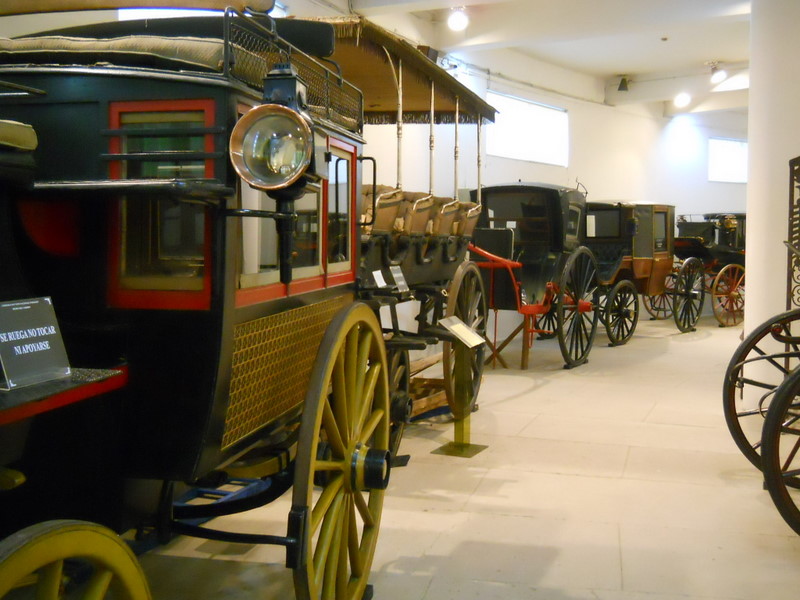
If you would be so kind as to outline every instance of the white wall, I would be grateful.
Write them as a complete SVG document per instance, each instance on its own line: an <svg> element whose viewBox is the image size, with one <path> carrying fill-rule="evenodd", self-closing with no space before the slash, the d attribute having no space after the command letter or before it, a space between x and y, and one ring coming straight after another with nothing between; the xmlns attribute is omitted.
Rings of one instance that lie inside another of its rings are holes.
<svg viewBox="0 0 800 600"><path fill-rule="evenodd" d="M570 121L570 158L568 168L513 160L483 154L482 184L486 185L523 180L574 186L577 178L587 188L591 199L622 199L638 202L674 204L678 214L700 214L710 212L745 212L746 185L709 182L707 178L707 150L709 137L746 138L746 123L729 123L722 127L708 124L707 120L694 114L668 119L661 116L661 106L641 107L614 107L516 86L492 83L493 90L568 109ZM403 187L408 190L427 191L429 187L428 125L407 125L403 126ZM378 182L391 185L396 182L396 128L391 124L365 128L366 146L365 153L378 159ZM434 180L434 194L450 196L453 192L453 126L437 126L435 130L436 146ZM463 124L459 129L460 162L459 169L459 188L473 188L477 186L476 151L476 126ZM480 91L480 83L471 79L472 88Z"/></svg>

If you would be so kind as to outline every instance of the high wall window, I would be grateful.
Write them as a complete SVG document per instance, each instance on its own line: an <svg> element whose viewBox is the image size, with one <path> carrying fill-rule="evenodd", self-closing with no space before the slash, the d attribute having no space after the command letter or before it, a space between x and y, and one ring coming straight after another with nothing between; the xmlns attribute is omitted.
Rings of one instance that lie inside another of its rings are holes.
<svg viewBox="0 0 800 600"><path fill-rule="evenodd" d="M498 111L495 122L486 127L486 150L489 155L567 167L568 163L569 151L568 111L493 92L487 92L487 101Z"/></svg>
<svg viewBox="0 0 800 600"><path fill-rule="evenodd" d="M748 143L744 140L717 138L709 138L708 145L708 180L716 182L741 183L747 183L748 155Z"/></svg>

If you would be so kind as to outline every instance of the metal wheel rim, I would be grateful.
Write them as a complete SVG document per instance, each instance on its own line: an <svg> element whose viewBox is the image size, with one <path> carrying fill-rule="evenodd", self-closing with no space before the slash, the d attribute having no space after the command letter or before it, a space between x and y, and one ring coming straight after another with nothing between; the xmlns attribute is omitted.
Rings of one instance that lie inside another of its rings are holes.
<svg viewBox="0 0 800 600"><path fill-rule="evenodd" d="M617 283L610 292L606 301L604 315L604 324L611 345L615 346L627 343L632 336L637 326L639 315L639 307L638 296L635 286L628 280L624 280Z"/></svg>
<svg viewBox="0 0 800 600"><path fill-rule="evenodd" d="M721 326L732 326L743 322L745 295L745 270L740 264L728 264L716 276L711 287L711 294L713 314Z"/></svg>
<svg viewBox="0 0 800 600"><path fill-rule="evenodd" d="M723 383L723 411L728 429L737 447L754 466L761 468L761 438L764 419L772 402L775 391L796 365L800 354L800 324L799 322L792 337L793 322L800 321L800 308L774 316L757 326L739 345L729 361ZM799 343L785 343L786 338L797 337Z"/></svg>
<svg viewBox="0 0 800 600"><path fill-rule="evenodd" d="M0 541L0 597L4 597L12 589L38 572L31 585L36 586L36 598L61 598L60 589L63 584L65 561L79 561L91 565L93 570L87 581L81 584L75 592L80 598L104 598L112 589L116 597L126 600L149 600L151 597L144 574L134 554L116 533L98 524L81 521L59 520L42 522L19 531Z"/></svg>
<svg viewBox="0 0 800 600"><path fill-rule="evenodd" d="M777 509L786 522L796 533L800 534L800 463L800 397L800 371L794 371L778 388L765 420L762 435L763 442L762 455L762 469L766 486Z"/></svg>
<svg viewBox="0 0 800 600"><path fill-rule="evenodd" d="M580 246L569 258L564 268L558 286L557 321L557 332L560 347L567 369L585 363L592 348L598 322L597 297L598 293L596 264L593 256L588 249ZM587 312L579 312L577 303L581 301L591 302L593 309Z"/></svg>
<svg viewBox="0 0 800 600"><path fill-rule="evenodd" d="M678 273L673 294L673 317L677 327L682 332L687 332L693 330L701 314L705 296L704 268L700 259L693 257L685 260Z"/></svg>
<svg viewBox="0 0 800 600"><path fill-rule="evenodd" d="M462 418L473 411L480 387L485 359L485 343L468 349L464 344L444 342L443 347L443 369L446 395L449 407L455 418ZM457 316L480 335L485 338L488 313L488 307L479 268L472 262L466 262L460 265L448 289L448 300L444 316Z"/></svg>
<svg viewBox="0 0 800 600"><path fill-rule="evenodd" d="M300 559L294 569L295 592L299 600L330 598L337 600L361 600L367 584L378 535L385 489L362 490L353 480L358 448L389 452L389 405L387 363L380 325L371 309L358 302L339 312L329 326L321 344L311 377L300 428L292 512L307 515L306 525L301 532L298 552ZM315 481L324 480L319 491L315 491ZM329 451L331 455L319 455L322 447Z"/></svg>

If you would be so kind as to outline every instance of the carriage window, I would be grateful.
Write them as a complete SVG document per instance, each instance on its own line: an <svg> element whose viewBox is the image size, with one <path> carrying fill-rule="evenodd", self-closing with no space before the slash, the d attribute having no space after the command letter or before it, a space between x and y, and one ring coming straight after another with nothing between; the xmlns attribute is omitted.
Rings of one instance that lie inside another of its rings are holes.
<svg viewBox="0 0 800 600"><path fill-rule="evenodd" d="M668 249L667 213L663 212L656 212L654 215L654 249L657 251L664 251Z"/></svg>
<svg viewBox="0 0 800 600"><path fill-rule="evenodd" d="M240 287L252 287L279 282L277 229L275 220L270 218L240 218L242 230L242 254L240 282ZM242 183L241 190L241 207L245 209L272 211L276 211L276 201L265 194L252 188L248 185Z"/></svg>
<svg viewBox="0 0 800 600"><path fill-rule="evenodd" d="M330 272L337 272L350 269L350 206L351 202L350 187L350 176L351 162L348 154L333 148L333 158L329 164L327 231L327 260Z"/></svg>
<svg viewBox="0 0 800 600"><path fill-rule="evenodd" d="M603 210L594 211L587 215L587 237L594 238L594 237L601 238L615 238L620 236L620 229L619 214L615 211Z"/></svg>
<svg viewBox="0 0 800 600"><path fill-rule="evenodd" d="M205 208L199 205L183 203L167 198L145 200L139 198L122 201L122 247L120 271L120 281L122 289L143 290L203 290L205 234Z"/></svg>
<svg viewBox="0 0 800 600"><path fill-rule="evenodd" d="M303 277L321 274L320 265L321 232L319 227L320 219L320 200L321 196L319 188L315 186L309 186L304 196L295 201L295 212L299 215L295 225L294 252L294 259L295 277Z"/></svg>
<svg viewBox="0 0 800 600"><path fill-rule="evenodd" d="M579 231L581 215L583 213L579 207L570 206L568 213L567 234L569 236L577 236Z"/></svg>
<svg viewBox="0 0 800 600"><path fill-rule="evenodd" d="M161 152L171 151L192 152L204 152L204 134L192 134L191 130L204 127L204 113L200 111L171 111L166 112L124 113L120 116L120 128L127 130L145 130L153 132L143 136L131 135L124 137L123 152L128 153L150 154L154 158L124 161L123 178L203 178L205 170L205 165L203 159L195 160L179 159L157 160L156 155ZM164 130L164 135L160 134L157 130Z"/></svg>

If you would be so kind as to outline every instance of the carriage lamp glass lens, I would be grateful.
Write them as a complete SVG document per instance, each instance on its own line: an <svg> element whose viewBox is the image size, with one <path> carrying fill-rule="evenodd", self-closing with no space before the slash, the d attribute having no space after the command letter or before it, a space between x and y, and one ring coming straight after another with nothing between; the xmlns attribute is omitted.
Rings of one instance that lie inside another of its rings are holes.
<svg viewBox="0 0 800 600"><path fill-rule="evenodd" d="M312 138L310 129L300 115L284 107L278 106L263 106L255 109L243 117L234 129L231 141L231 159L238 173L252 186L261 189L275 189L288 186L300 177L310 162L312 150Z"/></svg>

